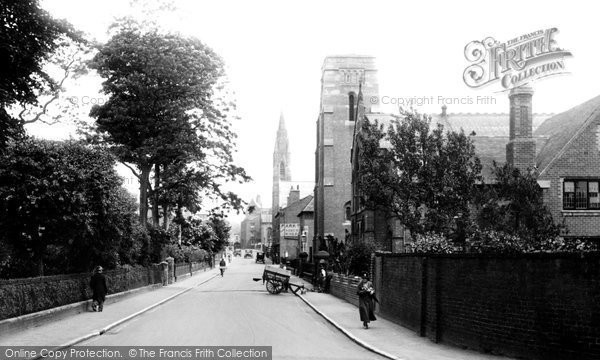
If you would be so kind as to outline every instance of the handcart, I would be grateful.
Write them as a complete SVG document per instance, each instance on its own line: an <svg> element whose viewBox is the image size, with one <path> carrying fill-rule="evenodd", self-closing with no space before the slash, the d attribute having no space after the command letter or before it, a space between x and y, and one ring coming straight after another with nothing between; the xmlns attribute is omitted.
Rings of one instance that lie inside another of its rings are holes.
<svg viewBox="0 0 600 360"><path fill-rule="evenodd" d="M286 270L276 266L272 266L266 265L262 276L263 284L266 282L266 288L269 293L274 294L278 294L287 289L291 289L294 294L297 294L298 291L305 292L304 284L300 285L290 283L289 281L291 274L290 270ZM255 278L255 280L261 280L256 278Z"/></svg>

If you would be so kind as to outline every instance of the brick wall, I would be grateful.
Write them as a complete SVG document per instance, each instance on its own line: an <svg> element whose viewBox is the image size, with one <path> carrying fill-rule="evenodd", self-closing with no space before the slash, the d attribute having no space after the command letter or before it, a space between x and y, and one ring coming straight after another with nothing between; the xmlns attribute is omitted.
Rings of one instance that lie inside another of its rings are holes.
<svg viewBox="0 0 600 360"><path fill-rule="evenodd" d="M380 284L379 295L381 303L380 311L384 316L433 340L471 348L482 351L535 359L600 359L600 254L590 254L583 257L575 254L532 254L509 257L494 256L453 255L424 257L404 254L379 254L377 261L381 263L381 279L376 279L376 283Z"/></svg>

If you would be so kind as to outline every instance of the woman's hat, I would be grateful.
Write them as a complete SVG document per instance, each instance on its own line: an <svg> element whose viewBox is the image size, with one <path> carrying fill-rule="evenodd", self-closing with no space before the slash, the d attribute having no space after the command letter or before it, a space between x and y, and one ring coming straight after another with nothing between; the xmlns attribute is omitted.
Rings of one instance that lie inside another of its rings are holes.
<svg viewBox="0 0 600 360"><path fill-rule="evenodd" d="M97 272L101 272L103 271L103 267L101 266L97 266L95 270Z"/></svg>

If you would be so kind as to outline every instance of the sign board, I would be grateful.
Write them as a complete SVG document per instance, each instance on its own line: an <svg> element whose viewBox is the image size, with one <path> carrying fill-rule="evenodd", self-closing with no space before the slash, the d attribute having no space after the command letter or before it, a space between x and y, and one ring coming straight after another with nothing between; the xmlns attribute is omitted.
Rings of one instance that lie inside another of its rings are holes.
<svg viewBox="0 0 600 360"><path fill-rule="evenodd" d="M299 235L300 225L297 223L286 223L284 224L280 224L280 235L284 236L285 237L296 237Z"/></svg>

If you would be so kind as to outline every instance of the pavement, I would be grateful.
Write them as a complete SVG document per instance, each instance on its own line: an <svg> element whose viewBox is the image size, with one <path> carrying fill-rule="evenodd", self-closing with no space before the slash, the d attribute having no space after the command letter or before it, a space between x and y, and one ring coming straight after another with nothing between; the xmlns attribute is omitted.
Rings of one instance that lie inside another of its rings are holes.
<svg viewBox="0 0 600 360"><path fill-rule="evenodd" d="M393 359L419 360L478 359L502 360L509 358L485 354L433 342L427 338L420 337L413 331L378 316L378 320L371 323L369 329L363 329L356 306L329 294L313 292L310 284L292 275L290 282L298 284L304 284L309 291L303 294L298 291L298 296L313 310L354 342L365 348L386 358ZM219 276L219 269L215 268L204 272L200 272L170 285L127 297L105 308L102 313L90 312L82 313L42 324L4 336L0 340L0 346L29 346L41 345L59 348L71 346L105 333L111 329L140 315Z"/></svg>

